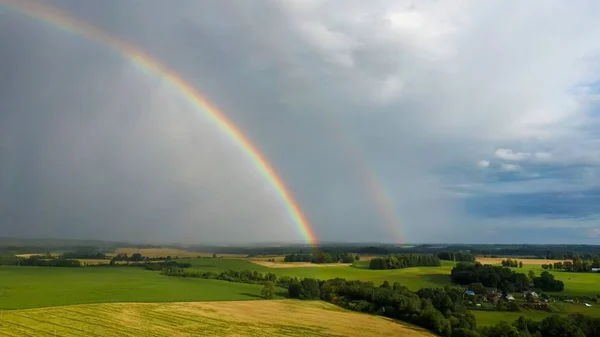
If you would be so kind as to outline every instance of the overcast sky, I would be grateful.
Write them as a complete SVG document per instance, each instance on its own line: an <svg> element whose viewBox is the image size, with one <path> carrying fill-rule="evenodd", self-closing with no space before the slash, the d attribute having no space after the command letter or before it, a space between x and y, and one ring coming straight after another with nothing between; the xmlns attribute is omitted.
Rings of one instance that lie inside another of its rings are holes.
<svg viewBox="0 0 600 337"><path fill-rule="evenodd" d="M283 1L188 1L58 0L46 2L133 44L180 74L234 122L266 157L290 189L320 240L405 242L600 243L600 109L600 24L597 19L600 2L528 1ZM295 241L302 240L281 201L246 155L173 87L96 42L47 25L0 5L0 236L54 237L196 242ZM386 186L387 196L372 188L378 182Z"/></svg>

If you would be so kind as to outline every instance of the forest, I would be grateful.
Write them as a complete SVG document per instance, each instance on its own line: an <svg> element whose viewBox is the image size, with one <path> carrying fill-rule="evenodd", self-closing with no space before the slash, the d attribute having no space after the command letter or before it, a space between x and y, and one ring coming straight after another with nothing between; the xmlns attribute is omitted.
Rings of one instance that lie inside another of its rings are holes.
<svg viewBox="0 0 600 337"><path fill-rule="evenodd" d="M290 254L285 256L284 259L285 262L306 262L318 264L327 263L351 263L361 258L357 254L347 253L323 253L319 253L307 254Z"/></svg>
<svg viewBox="0 0 600 337"><path fill-rule="evenodd" d="M428 254L398 254L396 255L391 255L384 258L380 257L371 259L369 263L369 269L385 270L386 269L397 269L420 266L441 266L440 260L437 256Z"/></svg>

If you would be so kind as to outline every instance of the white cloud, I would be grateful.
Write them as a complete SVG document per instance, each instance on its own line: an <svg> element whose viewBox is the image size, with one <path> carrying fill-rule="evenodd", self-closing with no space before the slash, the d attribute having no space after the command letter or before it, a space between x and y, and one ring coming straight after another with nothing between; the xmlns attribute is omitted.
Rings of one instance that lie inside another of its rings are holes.
<svg viewBox="0 0 600 337"><path fill-rule="evenodd" d="M514 152L510 149L502 148L497 150L496 149L495 156L498 158L504 160L515 161L519 161L527 159L531 157L531 153L515 152Z"/></svg>
<svg viewBox="0 0 600 337"><path fill-rule="evenodd" d="M521 170L521 168L519 165L513 164L508 164L505 163L501 164L501 169L506 172L516 172Z"/></svg>
<svg viewBox="0 0 600 337"><path fill-rule="evenodd" d="M596 238L596 237L600 236L600 228L596 228L589 230L589 235L592 237Z"/></svg>
<svg viewBox="0 0 600 337"><path fill-rule="evenodd" d="M480 160L477 164L478 167L485 168L489 167L490 163L490 161L486 160Z"/></svg>
<svg viewBox="0 0 600 337"><path fill-rule="evenodd" d="M552 154L551 154L547 152L538 152L534 153L534 158L539 161L548 161L552 159L553 158Z"/></svg>

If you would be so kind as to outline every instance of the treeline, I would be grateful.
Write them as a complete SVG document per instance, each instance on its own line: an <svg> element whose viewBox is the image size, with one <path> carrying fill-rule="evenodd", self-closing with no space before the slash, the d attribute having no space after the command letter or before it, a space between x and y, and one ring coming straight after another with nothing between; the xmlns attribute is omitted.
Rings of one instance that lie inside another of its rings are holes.
<svg viewBox="0 0 600 337"><path fill-rule="evenodd" d="M4 255L0 257L0 265L13 266L28 266L51 267L82 267L81 263L77 260L66 259L60 258L56 258L49 255L39 256L41 255L33 255L26 258L19 257L12 255Z"/></svg>
<svg viewBox="0 0 600 337"><path fill-rule="evenodd" d="M143 268L149 270L160 271L166 268L175 268L184 269L192 267L191 263L185 263L174 261L161 261L157 262L151 261L146 261L142 262L128 262L116 264L99 264L85 265L91 267L95 267L120 268L124 268L128 267L137 268Z"/></svg>
<svg viewBox="0 0 600 337"><path fill-rule="evenodd" d="M293 278L285 276L277 277L277 275L273 273L268 273L264 274L256 271L242 270L244 271L229 270L218 273L210 271L189 270L185 270L177 266L168 266L162 269L161 274L168 276L183 277L220 280L231 282L255 284L263 284L267 282L273 282L275 285L286 288L293 282L299 282L298 278Z"/></svg>
<svg viewBox="0 0 600 337"><path fill-rule="evenodd" d="M501 265L504 267L509 267L518 268L516 267L522 268L523 266L523 261L513 260L509 258L507 260L503 260L501 261Z"/></svg>
<svg viewBox="0 0 600 337"><path fill-rule="evenodd" d="M475 262L476 260L476 256L469 253L462 252L444 251L445 252L440 252L436 255L440 260L455 261L471 262Z"/></svg>
<svg viewBox="0 0 600 337"><path fill-rule="evenodd" d="M396 255L391 255L382 259L381 257L372 259L369 264L369 269L375 269L379 270L388 269L397 269L420 266L441 266L440 260L437 256L428 254L400 254Z"/></svg>
<svg viewBox="0 0 600 337"><path fill-rule="evenodd" d="M463 336L465 331L474 331L477 327L474 315L466 310L462 303L462 289L448 287L444 289L422 289L415 293L395 282L393 286L386 282L377 287L372 282L350 281L338 278L325 281L310 279L304 279L299 282L293 282L288 288L288 293L291 298L308 299L320 299L354 311L380 315L414 324L427 329L442 336Z"/></svg>
<svg viewBox="0 0 600 337"><path fill-rule="evenodd" d="M536 288L546 291L560 292L564 290L564 284L561 280L556 280L553 275L545 271L541 273L539 277L535 277L535 274L527 275L523 273L517 273L506 267L489 265L483 265L479 263L474 263L460 262L452 270L450 275L452 282L462 285L468 285L474 283L480 283L487 287L493 287L499 289L504 293L518 291L528 290L532 285Z"/></svg>
<svg viewBox="0 0 600 337"><path fill-rule="evenodd" d="M362 255L379 255L383 256L407 253L424 254L436 254L449 251L469 253L476 256L497 257L521 257L565 260L579 256L583 259L590 259L594 256L600 255L600 246L584 245L524 245L492 244L451 244L422 244L416 245L368 244L344 244L326 243L315 246L303 245L280 245L271 247L241 246L226 246L197 245L184 248L191 251L212 252L219 254L231 253L251 255L255 256L260 255L310 254L316 251L331 253L353 252Z"/></svg>
<svg viewBox="0 0 600 337"><path fill-rule="evenodd" d="M66 252L60 255L61 258L66 259L107 259L107 257L104 253L84 250L78 250L80 251Z"/></svg>
<svg viewBox="0 0 600 337"><path fill-rule="evenodd" d="M350 253L317 253L315 254L291 254L284 257L284 262L306 262L318 264L325 263L351 263L356 260L360 260L360 257L358 255Z"/></svg>
<svg viewBox="0 0 600 337"><path fill-rule="evenodd" d="M113 264L117 262L136 262L159 261L170 261L172 256L158 257L150 257L144 256L139 253L134 253L130 256L126 253L120 253L112 257L110 263ZM190 259L188 258L177 258L180 259Z"/></svg>
<svg viewBox="0 0 600 337"><path fill-rule="evenodd" d="M584 259L578 256L569 261L559 262L544 264L541 265L543 269L551 269L569 272L591 272L593 268L600 268L600 257L595 257L592 259Z"/></svg>

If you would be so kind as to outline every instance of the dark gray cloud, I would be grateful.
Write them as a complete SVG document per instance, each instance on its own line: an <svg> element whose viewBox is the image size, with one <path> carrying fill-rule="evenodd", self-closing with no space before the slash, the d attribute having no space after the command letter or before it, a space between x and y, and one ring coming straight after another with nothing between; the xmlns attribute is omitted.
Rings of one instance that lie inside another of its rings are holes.
<svg viewBox="0 0 600 337"><path fill-rule="evenodd" d="M399 230L407 241L482 241L491 234L499 241L511 241L515 230L558 234L577 228L596 233L594 194L578 200L574 194L597 187L594 122L596 71L595 50L600 27L585 6L544 5L499 2L431 3L348 1L343 8L320 1L279 2L165 1L100 1L55 0L50 4L132 43L178 73L219 107L261 150L289 187L321 240L392 241ZM58 236L140 240L189 241L300 240L292 222L274 191L242 152L175 89L97 43L11 11L1 11L0 16L0 218L2 235ZM368 189L374 185L373 175L388 188L391 208L382 204ZM400 229L386 228L384 209L397 215ZM568 204L554 196L554 191L568 194ZM506 25L505 15L513 17L514 24Z"/></svg>

